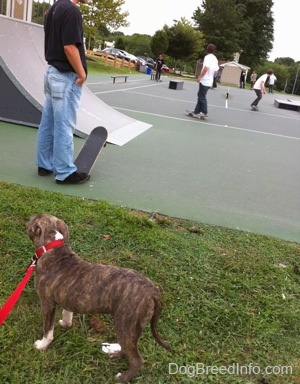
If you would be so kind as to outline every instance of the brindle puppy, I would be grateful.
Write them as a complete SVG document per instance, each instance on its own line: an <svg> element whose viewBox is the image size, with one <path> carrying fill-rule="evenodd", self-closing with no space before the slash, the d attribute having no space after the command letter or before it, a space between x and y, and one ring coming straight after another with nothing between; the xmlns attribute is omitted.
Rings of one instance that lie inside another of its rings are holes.
<svg viewBox="0 0 300 384"><path fill-rule="evenodd" d="M58 323L63 327L70 327L72 323L73 313L104 313L113 315L118 342L121 346L121 351L112 355L126 355L129 362L129 369L122 373L118 373L116 377L120 383L128 381L140 371L144 361L137 347L138 340L146 323L150 322L152 333L156 341L166 350L170 350L169 345L163 341L157 332L156 328L162 307L161 295L157 287L146 277L134 270L99 264L92 264L80 258L72 250L69 246L63 243L43 253L37 261L35 276L35 286L40 299L43 318L43 339L35 341L35 348L42 350L46 349L53 339L55 308L57 304L63 308L62 319ZM31 217L26 227L29 236L33 243L38 254L38 249L56 240L61 239L68 241L69 237L68 227L63 221L51 215L40 214Z"/></svg>

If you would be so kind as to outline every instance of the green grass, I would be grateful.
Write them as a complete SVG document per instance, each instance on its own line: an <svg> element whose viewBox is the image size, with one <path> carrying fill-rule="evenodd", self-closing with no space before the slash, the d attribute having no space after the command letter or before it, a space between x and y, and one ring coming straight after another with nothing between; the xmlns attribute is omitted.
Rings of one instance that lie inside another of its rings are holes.
<svg viewBox="0 0 300 384"><path fill-rule="evenodd" d="M69 226L71 247L82 257L91 261L133 268L145 274L159 286L163 296L164 306L158 332L172 345L172 352L168 353L155 343L147 326L140 340L140 349L146 363L134 383L220 383L225 384L252 383L300 383L300 347L299 334L300 304L299 245L268 237L156 215L151 215L119 207L100 201L91 201L0 182L0 261L1 265L0 286L0 306L4 303L24 275L24 271L33 254L33 246L25 233L25 225L30 215L38 213L49 213L64 219ZM114 375L128 366L126 360L111 361L101 350L101 342L116 342L111 317L102 315L76 315L73 328L69 330L55 329L55 340L46 352L35 351L33 342L42 335L42 320L32 278L19 301L6 321L0 329L0 372L1 384L76 384L115 383ZM197 363L207 366L247 366L251 363L262 370L267 366L292 366L293 375L217 374L199 374L190 378ZM181 373L169 374L169 363L180 366ZM59 318L60 308L57 314L56 323ZM189 375L183 373L188 368Z"/></svg>
<svg viewBox="0 0 300 384"><path fill-rule="evenodd" d="M92 56L91 56L87 58L88 72L88 74L95 74L99 73L106 74L106 73L111 74L111 73L118 74L122 74L135 73L135 71L131 69L127 68L119 68L104 64L104 61L96 57ZM138 73L137 70L136 73Z"/></svg>

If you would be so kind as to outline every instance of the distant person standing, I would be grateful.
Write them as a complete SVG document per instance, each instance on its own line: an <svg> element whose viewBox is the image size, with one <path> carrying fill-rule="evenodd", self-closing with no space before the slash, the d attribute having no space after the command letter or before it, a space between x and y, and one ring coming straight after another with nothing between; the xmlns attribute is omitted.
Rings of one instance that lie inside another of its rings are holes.
<svg viewBox="0 0 300 384"><path fill-rule="evenodd" d="M245 83L246 71L244 70L241 71L240 80L240 88L245 88Z"/></svg>
<svg viewBox="0 0 300 384"><path fill-rule="evenodd" d="M161 74L162 68L163 65L165 64L162 54L159 54L158 58L156 60L155 66L156 72L155 79L156 81L160 81Z"/></svg>
<svg viewBox="0 0 300 384"><path fill-rule="evenodd" d="M270 74L268 85L269 93L272 93L273 95L273 90L275 83L277 80L276 75L275 77L274 72L271 76Z"/></svg>
<svg viewBox="0 0 300 384"><path fill-rule="evenodd" d="M218 61L214 54L216 48L214 44L209 44L206 49L207 53L204 59L202 69L200 74L197 80L199 82L198 97L197 103L194 110L194 114L199 116L206 117L208 113L207 98L206 96L208 91L213 85L214 78L218 71L219 70Z"/></svg>
<svg viewBox="0 0 300 384"><path fill-rule="evenodd" d="M257 79L257 75L256 71L253 71L251 75L250 76L251 89L253 89L253 87Z"/></svg>
<svg viewBox="0 0 300 384"><path fill-rule="evenodd" d="M271 76L273 73L272 69L269 69L266 74L263 75L258 78L253 87L254 90L256 94L257 98L252 102L251 106L252 110L258 111L258 107L257 106L259 102L262 98L262 95L266 93L265 90L265 84L269 76Z"/></svg>
<svg viewBox="0 0 300 384"><path fill-rule="evenodd" d="M37 151L36 160L39 176L46 176L54 173L57 184L78 184L87 181L90 176L86 173L79 173L74 162L74 149L73 134L76 126L77 112L80 103L82 88L87 76L87 69L84 46L82 16L77 4L86 2L86 0L57 0L50 8L45 17L44 23L45 39L45 57L48 64L44 78L44 85L45 101L43 107L42 116L37 135Z"/></svg>

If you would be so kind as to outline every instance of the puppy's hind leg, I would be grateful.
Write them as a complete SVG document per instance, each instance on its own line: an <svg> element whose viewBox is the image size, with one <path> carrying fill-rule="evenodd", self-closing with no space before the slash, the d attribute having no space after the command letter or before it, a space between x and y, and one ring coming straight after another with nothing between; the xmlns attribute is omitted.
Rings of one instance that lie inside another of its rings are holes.
<svg viewBox="0 0 300 384"><path fill-rule="evenodd" d="M62 318L63 319L59 320L59 325L64 328L67 328L72 326L73 314L73 312L68 311L64 309L63 308L62 314Z"/></svg>
<svg viewBox="0 0 300 384"><path fill-rule="evenodd" d="M120 373L116 374L116 379L120 382L124 383L130 381L139 372L143 365L144 361L138 349L138 340L141 334L142 328L137 324L133 324L133 326L120 328L117 325L116 329L117 333L118 341L121 346L121 350L128 359L129 367L127 371Z"/></svg>
<svg viewBox="0 0 300 384"><path fill-rule="evenodd" d="M54 338L54 329L55 309L55 305L51 306L47 305L43 306L42 304L43 320L43 337L41 340L37 340L34 344L36 349L41 350L45 350L53 340Z"/></svg>

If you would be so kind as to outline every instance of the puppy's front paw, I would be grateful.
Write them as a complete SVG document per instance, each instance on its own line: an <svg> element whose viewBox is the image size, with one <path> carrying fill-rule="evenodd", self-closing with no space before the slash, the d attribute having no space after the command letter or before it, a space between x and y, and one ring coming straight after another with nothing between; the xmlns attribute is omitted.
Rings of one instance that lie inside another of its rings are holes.
<svg viewBox="0 0 300 384"><path fill-rule="evenodd" d="M70 328L72 326L72 322L68 322L62 319L60 320L58 321L60 322L58 322L61 327L64 328Z"/></svg>
<svg viewBox="0 0 300 384"><path fill-rule="evenodd" d="M43 350L47 349L47 348L50 343L48 340L43 338L42 340L37 340L34 344L35 348L38 350Z"/></svg>

